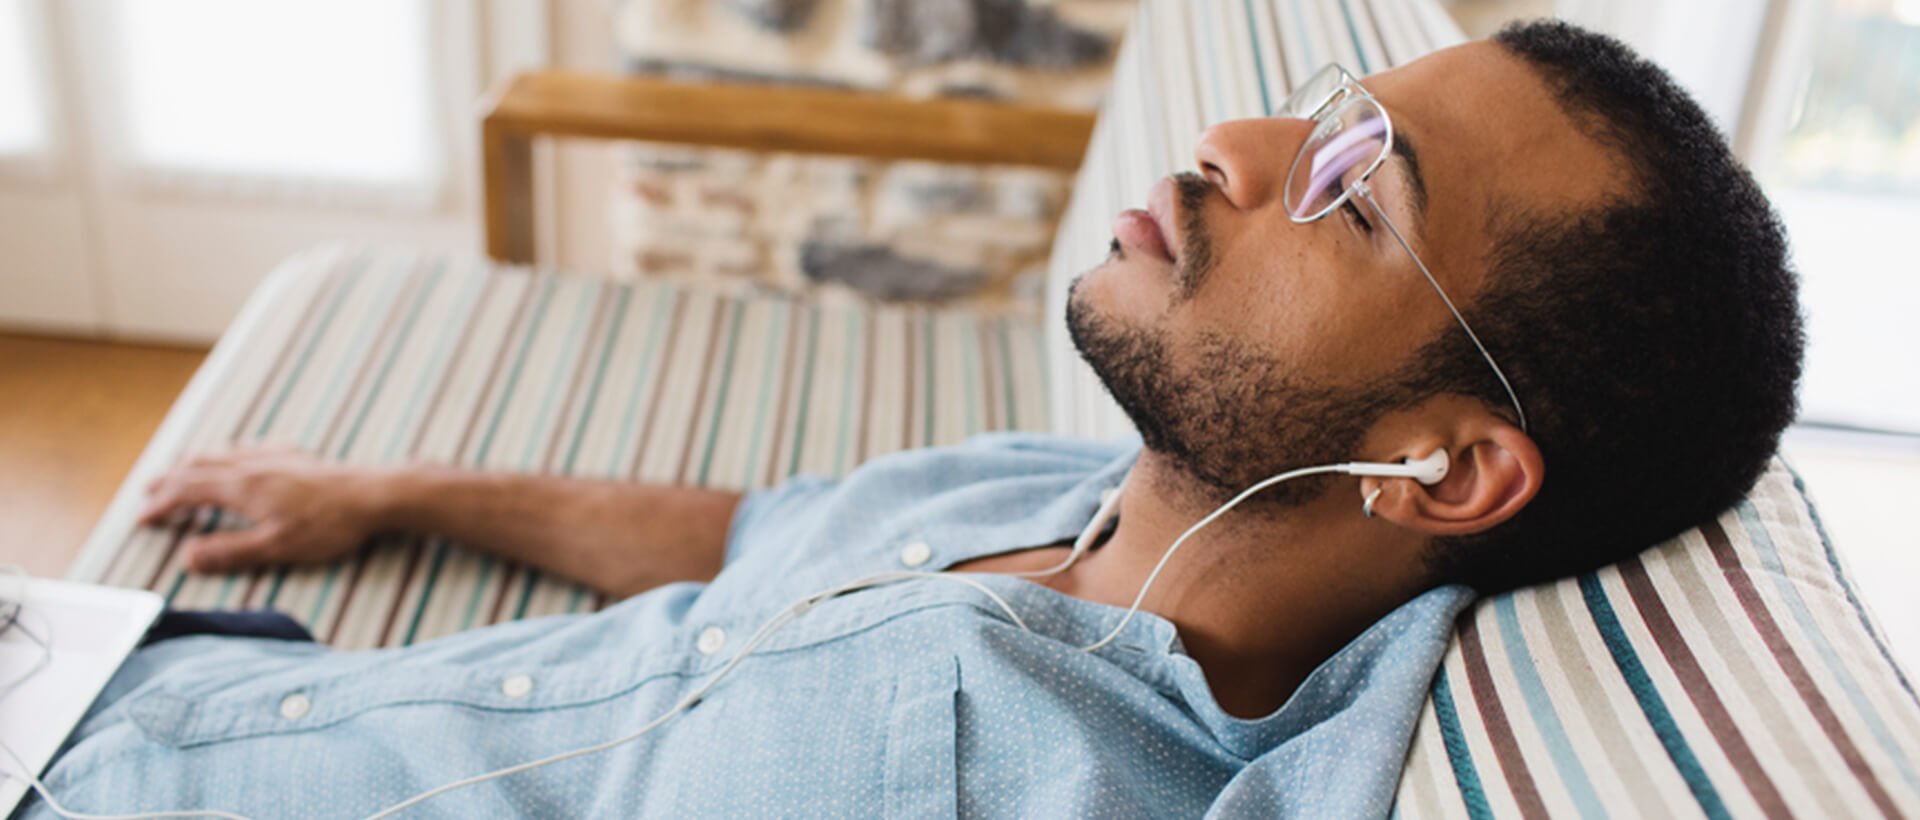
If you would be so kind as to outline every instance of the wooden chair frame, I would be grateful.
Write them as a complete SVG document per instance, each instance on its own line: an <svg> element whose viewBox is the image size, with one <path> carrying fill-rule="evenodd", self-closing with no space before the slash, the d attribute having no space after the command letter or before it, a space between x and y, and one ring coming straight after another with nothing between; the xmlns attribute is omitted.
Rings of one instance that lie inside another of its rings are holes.
<svg viewBox="0 0 1920 820"><path fill-rule="evenodd" d="M1080 165L1094 126L1094 113L986 101L951 99L916 100L865 92L803 87L730 84L693 84L650 78L544 71L518 75L486 97L481 118L486 242L489 256L507 263L530 264L535 258L531 141L537 137L621 139L785 152L1044 167L1072 171Z"/></svg>

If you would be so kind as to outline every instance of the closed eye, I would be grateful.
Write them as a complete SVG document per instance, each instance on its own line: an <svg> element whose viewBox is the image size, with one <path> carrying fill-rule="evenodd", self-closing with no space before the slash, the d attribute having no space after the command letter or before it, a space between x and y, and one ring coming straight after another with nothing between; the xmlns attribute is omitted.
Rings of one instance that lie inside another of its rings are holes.
<svg viewBox="0 0 1920 820"><path fill-rule="evenodd" d="M1343 204L1341 210L1348 220L1366 234L1371 235L1374 230L1356 205L1353 198L1349 197Z"/></svg>

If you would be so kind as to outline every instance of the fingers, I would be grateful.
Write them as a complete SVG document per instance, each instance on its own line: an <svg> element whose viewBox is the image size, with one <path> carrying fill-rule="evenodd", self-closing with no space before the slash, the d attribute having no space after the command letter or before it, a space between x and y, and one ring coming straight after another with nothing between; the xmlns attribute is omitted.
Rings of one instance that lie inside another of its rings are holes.
<svg viewBox="0 0 1920 820"><path fill-rule="evenodd" d="M149 527L160 524L178 511L199 506L237 506L239 499L231 480L203 472L186 472L163 475L148 486L149 500L138 516L138 522Z"/></svg>
<svg viewBox="0 0 1920 820"><path fill-rule="evenodd" d="M256 527L251 529L222 531L190 537L183 541L184 561L188 570L195 573L214 573L229 572L267 563L271 560L270 549L274 534L266 527Z"/></svg>

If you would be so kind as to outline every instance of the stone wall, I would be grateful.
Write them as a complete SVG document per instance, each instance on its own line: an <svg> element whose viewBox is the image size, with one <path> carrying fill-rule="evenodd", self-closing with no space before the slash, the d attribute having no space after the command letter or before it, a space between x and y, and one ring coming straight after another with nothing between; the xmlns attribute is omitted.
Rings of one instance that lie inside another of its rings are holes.
<svg viewBox="0 0 1920 820"><path fill-rule="evenodd" d="M764 154L662 146L635 146L623 168L613 209L614 269L619 275L726 276L792 289L844 291L891 300L970 300L1037 307L1052 230L1067 199L1072 175L1050 171ZM846 87L916 97L960 95L1084 109L1095 108L1105 93L1113 54L1131 16L1135 0L628 0L619 11L616 36L631 70L693 80L711 79Z"/></svg>

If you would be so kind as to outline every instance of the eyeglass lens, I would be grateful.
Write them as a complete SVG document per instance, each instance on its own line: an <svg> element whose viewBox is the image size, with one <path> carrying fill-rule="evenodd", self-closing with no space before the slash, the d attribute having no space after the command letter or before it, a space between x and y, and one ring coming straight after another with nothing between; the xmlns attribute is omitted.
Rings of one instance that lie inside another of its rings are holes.
<svg viewBox="0 0 1920 820"><path fill-rule="evenodd" d="M1388 123L1380 108L1366 98L1350 98L1316 116L1313 130L1302 145L1287 178L1284 203L1289 213L1298 219L1310 220L1323 215L1337 205L1349 188L1383 159L1388 150Z"/></svg>

